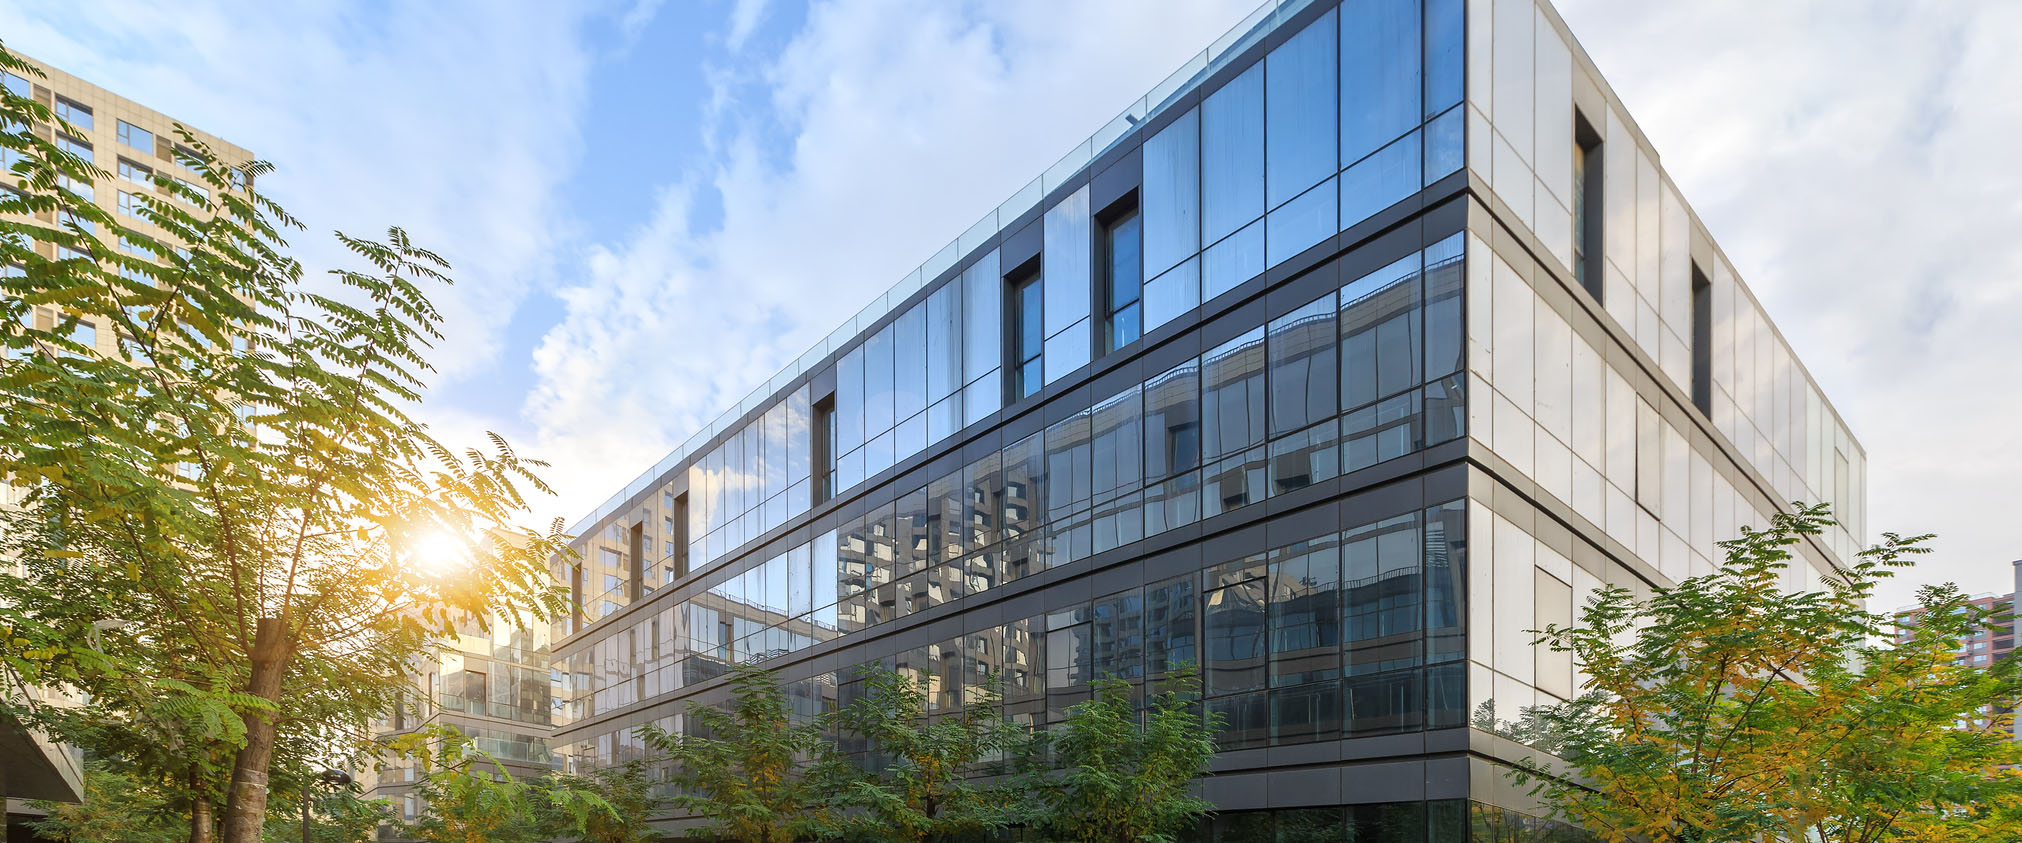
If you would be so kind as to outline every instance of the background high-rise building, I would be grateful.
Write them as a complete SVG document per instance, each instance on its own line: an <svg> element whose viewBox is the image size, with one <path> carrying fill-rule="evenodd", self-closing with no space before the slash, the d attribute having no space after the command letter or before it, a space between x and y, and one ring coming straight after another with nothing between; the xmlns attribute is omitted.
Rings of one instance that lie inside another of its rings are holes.
<svg viewBox="0 0 2022 843"><path fill-rule="evenodd" d="M1994 628L1980 632L1961 642L1955 656L1956 663L1963 666L1984 668L1999 660L2010 657L2016 648L2016 624L2017 594L2022 594L2022 559L2012 562L2017 585L2016 591L2001 595L1987 593L1971 595L1971 605L1993 614ZM1902 626L1898 631L1896 640L1901 643L1914 634L1914 626L1924 613L1913 605L1897 609L1897 620ZM1984 718L2012 714L2011 706L2000 710L1990 709L1981 712ZM2015 723L2011 719L2002 725L2012 735L2018 734ZM1976 725L1986 725L1984 719Z"/></svg>
<svg viewBox="0 0 2022 843"><path fill-rule="evenodd" d="M52 124L37 124L30 129L113 176L94 185L67 181L64 186L94 202L108 212L122 214L126 225L168 240L138 213L135 196L163 194L152 183L157 175L178 179L200 190L209 190L175 156L182 139L174 130L179 121L15 51L15 55L43 72L43 78L31 78L0 70L0 83L7 91L48 106L72 131L65 131ZM0 792L5 792L10 827L29 812L23 800L77 801L81 793L81 759L74 748L49 742L46 737L12 724L0 724ZM110 356L117 355L117 339L110 328L82 320L72 337ZM186 129L225 162L251 161L251 152L184 124ZM68 701L47 689L9 687L0 693L26 694L44 704L63 705ZM57 315L47 307L36 307L31 317L45 330L57 325ZM105 246L143 255L147 252L102 231ZM7 486L0 493L0 506L17 503L20 491ZM0 150L0 170L9 170L16 161L12 150ZM46 257L57 258L55 245L42 241L33 245ZM6 189L12 189L18 179L11 172L0 176Z"/></svg>
<svg viewBox="0 0 2022 843"><path fill-rule="evenodd" d="M1864 534L1865 454L1660 166L1658 157L1552 7L1532 0L1285 0L1269 3L576 527L581 564L556 564L578 607L555 644L563 707L556 739L566 765L601 766L647 756L636 729L651 722L678 729L687 703L722 701L726 665L755 661L776 668L806 713L851 700L856 666L878 662L928 677L936 711L958 711L969 688L1001 673L1011 713L1039 727L1058 720L1105 673L1150 687L1181 661L1202 666L1208 709L1225 717L1215 775L1204 783L1221 837L1309 831L1443 841L1517 830L1516 840L1550 833L1530 799L1501 774L1529 751L1476 726L1477 717L1571 696L1581 679L1568 655L1534 647L1529 629L1572 623L1583 596L1606 583L1643 591L1713 569L1717 541L1797 500L1831 502L1844 525L1801 544L1787 587L1815 588Z"/></svg>

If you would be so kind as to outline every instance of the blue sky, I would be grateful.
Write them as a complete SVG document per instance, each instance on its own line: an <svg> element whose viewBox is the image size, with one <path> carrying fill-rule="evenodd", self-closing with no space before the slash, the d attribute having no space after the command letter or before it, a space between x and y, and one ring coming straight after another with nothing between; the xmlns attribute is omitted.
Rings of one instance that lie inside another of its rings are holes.
<svg viewBox="0 0 2022 843"><path fill-rule="evenodd" d="M449 441L472 441L489 429L555 464L541 514L573 521L969 225L1246 13L1256 0L590 0L578 3L396 3L89 0L0 6L0 37L6 44L253 150L281 168L261 185L309 225L293 241L312 270L337 265L328 230L369 234L398 223L453 260L459 284L438 297L450 320L425 418ZM2022 362L2022 182L2012 149L2022 134L2022 58L2003 39L2022 29L2022 3L1944 4L1912 10L1885 0L1702 0L1560 0L1562 14L1659 150L1664 165L1869 450L1873 528L1940 531L1942 555L1920 574L2002 592L2021 545L2009 510L2022 496ZM1909 596L1907 582L1882 595L1890 605Z"/></svg>

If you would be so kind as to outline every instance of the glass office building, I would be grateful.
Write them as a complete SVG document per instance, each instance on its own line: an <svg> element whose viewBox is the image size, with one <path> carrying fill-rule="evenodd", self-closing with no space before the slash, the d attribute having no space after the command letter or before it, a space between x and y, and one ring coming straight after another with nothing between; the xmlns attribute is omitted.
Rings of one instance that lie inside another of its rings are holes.
<svg viewBox="0 0 2022 843"><path fill-rule="evenodd" d="M1207 794L1223 812L1203 833L1220 840L1383 833L1385 840L1529 839L1558 833L1499 771L1527 751L1480 727L1483 716L1570 696L1580 679L1569 657L1533 647L1528 629L1571 622L1582 596L1605 583L1644 590L1712 569L1717 541L1794 500L1831 502L1847 525L1804 546L1789 586L1814 586L1856 547L1864 520L1864 453L1657 163L1658 158L1552 8L1529 0L1284 0L1266 5L692 441L646 472L577 527L580 561L555 566L579 606L556 638L561 710L555 744L568 766L593 767L647 757L634 729L647 722L677 727L688 701L719 701L725 666L756 661L777 669L809 714L850 699L855 666L880 662L928 677L937 710L959 711L970 688L1001 674L1014 715L1041 727L1086 696L1090 678L1111 674L1150 687L1177 663L1200 665L1209 707L1226 721Z"/></svg>

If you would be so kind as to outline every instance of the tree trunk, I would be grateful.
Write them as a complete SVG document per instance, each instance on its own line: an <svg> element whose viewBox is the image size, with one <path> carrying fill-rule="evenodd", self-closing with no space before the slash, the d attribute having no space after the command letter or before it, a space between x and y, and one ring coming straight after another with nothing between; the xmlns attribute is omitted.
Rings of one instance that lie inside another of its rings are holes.
<svg viewBox="0 0 2022 843"><path fill-rule="evenodd" d="M276 726L271 712L250 711L245 714L246 745L235 755L233 772L224 812L223 843L260 843L268 796L268 774L276 739ZM245 693L276 703L280 700L281 681L289 655L285 617L257 619L251 658L251 674Z"/></svg>
<svg viewBox="0 0 2022 843"><path fill-rule="evenodd" d="M192 801L192 810L189 843L212 843L214 822L212 804L204 786L201 774L196 768L192 768L190 774L190 789Z"/></svg>

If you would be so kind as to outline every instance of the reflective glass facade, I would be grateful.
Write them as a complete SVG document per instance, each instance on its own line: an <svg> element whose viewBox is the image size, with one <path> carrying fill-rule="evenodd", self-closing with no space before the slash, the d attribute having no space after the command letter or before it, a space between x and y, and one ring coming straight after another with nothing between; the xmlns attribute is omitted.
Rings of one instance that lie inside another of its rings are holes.
<svg viewBox="0 0 2022 843"><path fill-rule="evenodd" d="M1708 570L1721 538L1791 499L1834 501L1850 527L1804 548L1791 587L1814 584L1860 535L1864 456L1674 191L1551 9L1523 0L1320 0L1271 4L1210 51L1213 57L1070 166L1047 173L1025 211L973 230L821 355L782 374L772 392L594 518L578 541L582 565L556 565L581 605L560 643L559 748L568 764L591 767L644 757L637 725L678 727L686 704L721 699L720 674L738 662L776 666L810 715L850 701L856 666L878 662L929 677L936 710L959 711L972 688L1001 675L1011 712L1037 728L1058 720L1103 675L1150 687L1179 664L1196 664L1225 727L1209 794L1228 814L1201 834L1224 840L1311 824L1321 839L1544 839L1558 834L1493 783L1509 759L1473 736L1501 713L1572 694L1579 677L1570 661L1532 647L1526 629L1570 621L1581 597L1604 582L1647 588ZM1571 268L1573 155L1600 165L1580 171L1608 285L1581 285ZM833 448L811 440L833 411ZM1708 294L1694 323L1692 279ZM1576 120L1601 136L1574 144Z"/></svg>

